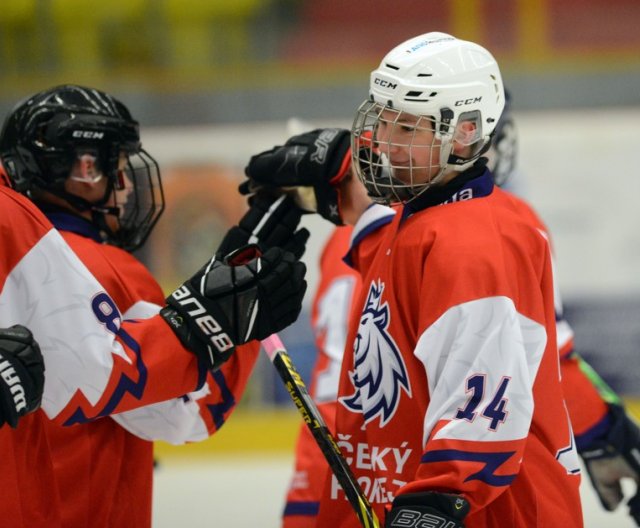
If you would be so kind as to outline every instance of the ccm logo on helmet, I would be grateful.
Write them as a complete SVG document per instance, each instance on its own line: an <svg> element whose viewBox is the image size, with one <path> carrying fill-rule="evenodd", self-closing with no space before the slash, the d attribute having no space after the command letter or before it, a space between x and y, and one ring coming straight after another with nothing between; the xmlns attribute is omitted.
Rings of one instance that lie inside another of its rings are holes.
<svg viewBox="0 0 640 528"><path fill-rule="evenodd" d="M1 360L0 365L0 375L9 388L13 398L16 412L19 412L27 407L25 391L16 372L11 364L0 355Z"/></svg>
<svg viewBox="0 0 640 528"><path fill-rule="evenodd" d="M76 130L72 132L72 138L91 139L104 139L104 132L91 131L81 130Z"/></svg>
<svg viewBox="0 0 640 528"><path fill-rule="evenodd" d="M483 96L479 96L479 97L464 99L466 100L459 100L455 102L455 106L460 106L472 104L481 102Z"/></svg>
<svg viewBox="0 0 640 528"><path fill-rule="evenodd" d="M389 81L379 78L375 78L374 80L374 84L376 84L382 87L393 89L397 88L397 83L393 83Z"/></svg>
<svg viewBox="0 0 640 528"><path fill-rule="evenodd" d="M221 353L233 348L234 344L228 334L222 331L220 324L207 312L198 299L192 296L187 287L183 285L172 293L172 297L178 301L180 305L186 307L188 311L188 315L192 317L196 323L205 335L209 336L211 342L216 348ZM192 304L192 309L187 307Z"/></svg>

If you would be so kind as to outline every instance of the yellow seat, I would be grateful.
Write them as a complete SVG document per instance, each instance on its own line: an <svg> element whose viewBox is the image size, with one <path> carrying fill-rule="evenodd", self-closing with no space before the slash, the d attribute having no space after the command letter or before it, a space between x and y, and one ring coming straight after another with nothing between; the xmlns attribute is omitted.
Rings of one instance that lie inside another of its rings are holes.
<svg viewBox="0 0 640 528"><path fill-rule="evenodd" d="M104 45L106 32L115 31L119 39L136 38L137 32L145 30L145 20L150 0L114 0L91 2L84 0L49 0L50 15L57 33L58 54L61 66L67 72L100 70L108 59L109 52Z"/></svg>
<svg viewBox="0 0 640 528"><path fill-rule="evenodd" d="M177 68L207 68L217 63L230 64L245 61L249 53L249 37L248 32L249 24L252 20L268 2L268 0L161 0L163 17L167 26L171 63Z"/></svg>
<svg viewBox="0 0 640 528"><path fill-rule="evenodd" d="M39 33L37 25L37 0L3 0L0 9L0 63L5 72L27 66L39 60L42 41L39 37Z"/></svg>

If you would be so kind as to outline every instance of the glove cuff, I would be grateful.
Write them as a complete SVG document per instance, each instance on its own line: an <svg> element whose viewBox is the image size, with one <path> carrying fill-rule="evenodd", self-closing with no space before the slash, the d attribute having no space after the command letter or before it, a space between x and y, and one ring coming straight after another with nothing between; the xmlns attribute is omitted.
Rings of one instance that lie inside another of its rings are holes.
<svg viewBox="0 0 640 528"><path fill-rule="evenodd" d="M231 356L235 350L233 342L229 339L225 339L222 349L214 345L216 336L212 337L203 330L202 325L194 324L191 317L183 317L180 311L185 309L179 305L172 295L167 298L168 306L163 307L160 311L160 315L172 329L184 347L196 355L201 363L208 369L212 371L218 370Z"/></svg>
<svg viewBox="0 0 640 528"><path fill-rule="evenodd" d="M344 224L341 213L340 206L340 184L349 173L351 166L351 158L350 135L349 131L344 130L339 132L342 137L338 140L336 150L345 154L340 158L336 158L336 164L330 169L329 173L333 175L328 182L319 182L314 188L317 204L317 212L324 218L339 226Z"/></svg>
<svg viewBox="0 0 640 528"><path fill-rule="evenodd" d="M463 520L468 515L470 508L469 502L462 495L436 492L422 492L402 494L395 497L391 510L387 516L384 528L404 528L408 526L445 526L449 528L464 528Z"/></svg>
<svg viewBox="0 0 640 528"><path fill-rule="evenodd" d="M344 225L340 209L340 198L338 188L333 186L322 185L315 187L315 191L317 203L317 211L322 217L339 226Z"/></svg>

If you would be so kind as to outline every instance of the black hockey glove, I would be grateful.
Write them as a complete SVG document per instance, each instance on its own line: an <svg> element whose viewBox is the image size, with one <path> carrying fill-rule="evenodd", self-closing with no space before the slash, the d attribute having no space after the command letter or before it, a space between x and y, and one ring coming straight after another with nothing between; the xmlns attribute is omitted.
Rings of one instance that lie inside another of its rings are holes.
<svg viewBox="0 0 640 528"><path fill-rule="evenodd" d="M614 511L624 498L621 486L621 479L630 478L636 481L636 494L628 501L629 513L639 527L640 525L640 493L638 489L640 485L640 431L637 425L626 413L623 407L611 404L609 415L611 426L604 437L590 443L587 448L580 448L579 453L583 460L593 486L604 508L608 511Z"/></svg>
<svg viewBox="0 0 640 528"><path fill-rule="evenodd" d="M350 131L345 129L327 128L313 131L291 137L283 146L277 146L272 149L253 156L244 170L250 181L241 184L240 189L241 194L248 194L261 186L282 188L301 187L312 187L316 203L305 207L309 209L315 210L323 217L338 225L342 225L337 184L349 173L351 162Z"/></svg>
<svg viewBox="0 0 640 528"><path fill-rule="evenodd" d="M257 244L263 254L272 247L280 247L293 254L299 260L305 250L305 245L310 235L308 230L304 228L296 231L303 212L294 202L293 198L287 195L270 193L262 189L250 197L249 202L250 208L240 220L238 225L231 228L225 236L216 254L221 259L240 248L249 244Z"/></svg>
<svg viewBox="0 0 640 528"><path fill-rule="evenodd" d="M393 501L391 509L386 516L385 528L404 528L412 526L459 528L464 528L463 520L469 512L470 507L468 501L460 495L436 492L421 492L398 495Z"/></svg>
<svg viewBox="0 0 640 528"><path fill-rule="evenodd" d="M278 248L272 248L263 255L255 257L245 264L234 266L223 262L215 257L167 298L168 306L162 309L160 313L173 329L185 347L194 352L209 369L216 370L230 358L236 346L256 339L261 340L293 323L301 311L302 301L306 288L305 265L295 259L293 255Z"/></svg>
<svg viewBox="0 0 640 528"><path fill-rule="evenodd" d="M0 329L0 426L8 423L12 428L16 427L21 417L39 408L44 388L44 363L39 346L34 339L32 334L25 326L15 325L9 328Z"/></svg>

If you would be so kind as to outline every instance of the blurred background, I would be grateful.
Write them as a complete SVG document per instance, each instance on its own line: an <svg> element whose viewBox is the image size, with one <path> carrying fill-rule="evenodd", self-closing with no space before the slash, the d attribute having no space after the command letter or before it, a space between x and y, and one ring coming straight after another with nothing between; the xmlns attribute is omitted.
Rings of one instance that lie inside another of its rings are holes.
<svg viewBox="0 0 640 528"><path fill-rule="evenodd" d="M121 98L141 123L143 144L161 163L168 207L141 255L169 291L207 259L226 230L244 212L244 201L235 190L249 156L282 141L306 126L349 125L354 111L367 93L369 73L391 47L416 34L438 29L482 44L495 54L511 93L520 135L520 179L511 183L535 205L555 235L559 277L570 320L576 328L578 347L619 391L634 396L638 391L637 353L640 349L640 225L636 127L640 113L640 2L633 0L371 0L365 3L336 0L115 0L89 3L83 0L2 0L0 15L0 112L4 113L25 96L55 84L74 83L97 87ZM303 376L313 362L313 345L306 312L286 339ZM254 387L246 397L256 405L289 404L269 368L258 369ZM314 235L306 259L310 266L310 300L314 284L314 265L330 225L309 216Z"/></svg>
<svg viewBox="0 0 640 528"><path fill-rule="evenodd" d="M578 348L614 388L631 401L640 395L640 181L637 158L640 105L640 2L633 0L219 0L2 0L0 8L0 113L5 114L21 98L59 83L83 84L106 90L124 101L141 124L143 143L161 164L168 208L140 255L168 291L207 260L228 227L240 217L246 205L236 191L249 156L282 141L305 126L349 126L355 110L367 94L369 73L392 47L417 34L436 30L481 43L496 56L511 94L520 138L520 174L512 185L538 209L554 236L559 282ZM256 369L238 415L218 435L201 445L181 448L180 455L204 451L236 452L255 447L291 450L298 420L274 370L265 360ZM314 360L313 340L307 310L315 285L315 263L331 226L309 216L304 222L315 233L306 256L310 285L302 318L282 335L305 379ZM174 456L174 449L159 445L160 458Z"/></svg>

